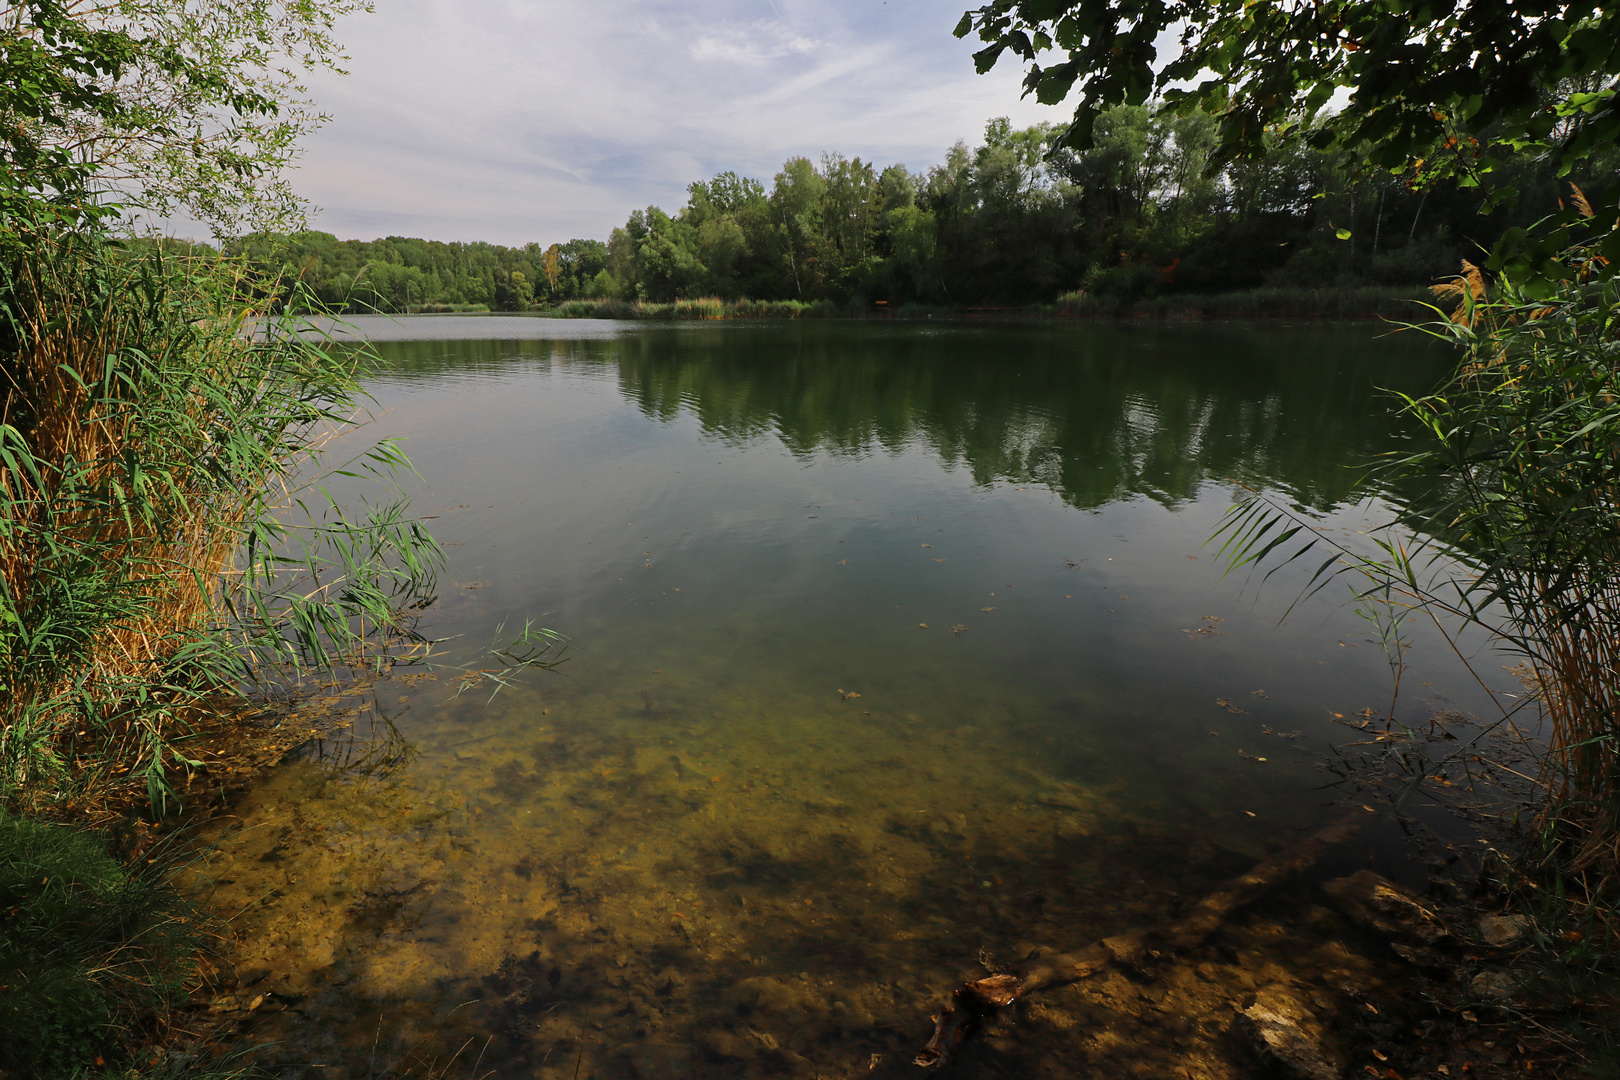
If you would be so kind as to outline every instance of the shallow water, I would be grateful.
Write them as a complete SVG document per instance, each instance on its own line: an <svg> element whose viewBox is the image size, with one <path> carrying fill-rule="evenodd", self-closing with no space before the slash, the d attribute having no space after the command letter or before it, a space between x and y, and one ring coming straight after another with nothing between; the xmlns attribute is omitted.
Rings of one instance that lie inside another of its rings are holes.
<svg viewBox="0 0 1620 1080"><path fill-rule="evenodd" d="M1389 514L1384 502L1344 506L1358 463L1400 443L1379 388L1421 392L1442 373L1445 356L1372 327L1134 327L814 323L663 325L524 321L517 341L507 320L357 320L392 366L372 387L384 416L368 434L401 434L423 477L417 498L453 564L425 625L448 663L487 664L480 651L530 618L569 637L566 664L499 693L456 693L456 667L383 680L350 738L315 743L242 801L210 867L241 942L238 970L266 969L254 1030L312 1076L367 1076L444 1061L471 1040L448 1074L557 1077L900 1075L948 988L982 967L1172 917L1179 904L1336 814L1317 762L1343 713L1388 708L1391 680L1371 628L1331 589L1278 622L1299 580L1225 578L1209 538L1238 485L1266 488L1345 538ZM1409 715L1472 702L1441 644L1411 628ZM991 1053L963 1063L968 1074L1006 1072Z"/></svg>

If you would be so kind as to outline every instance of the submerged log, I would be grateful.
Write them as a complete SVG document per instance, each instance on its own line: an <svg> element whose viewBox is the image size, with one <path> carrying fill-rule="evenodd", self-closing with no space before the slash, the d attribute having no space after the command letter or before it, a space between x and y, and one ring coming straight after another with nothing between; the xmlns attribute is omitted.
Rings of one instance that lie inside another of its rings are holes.
<svg viewBox="0 0 1620 1080"><path fill-rule="evenodd" d="M1113 966L1129 966L1196 947L1225 922L1232 913L1314 864L1330 849L1348 838L1360 827L1357 818L1348 817L1322 829L1290 849L1262 861L1247 873L1231 879L1201 900L1187 916L1162 928L1140 928L1103 939L1079 952L1032 958L1005 974L995 974L962 985L936 1017L934 1034L913 1060L916 1065L931 1069L945 1066L973 1030L996 1011L1037 990L1081 980Z"/></svg>

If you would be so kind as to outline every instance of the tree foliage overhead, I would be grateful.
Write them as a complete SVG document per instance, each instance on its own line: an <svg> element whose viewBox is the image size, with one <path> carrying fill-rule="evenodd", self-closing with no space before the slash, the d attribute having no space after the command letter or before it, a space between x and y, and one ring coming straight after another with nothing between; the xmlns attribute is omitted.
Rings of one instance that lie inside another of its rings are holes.
<svg viewBox="0 0 1620 1080"><path fill-rule="evenodd" d="M1308 131L1318 148L1372 146L1370 164L1392 169L1412 168L1425 178L1454 175L1476 183L1504 152L1531 150L1551 155L1564 167L1619 139L1620 11L1598 0L994 0L963 15L956 36L974 33L987 45L974 56L981 74L1009 54L1026 65L1025 92L1050 105L1077 93L1080 97L1065 142L1088 147L1098 115L1110 106L1162 99L1171 109L1203 108L1220 117L1217 162L1262 151L1268 130ZM1322 116L1339 92L1349 97L1344 107Z"/></svg>
<svg viewBox="0 0 1620 1080"><path fill-rule="evenodd" d="M300 80L313 69L339 67L345 57L332 32L339 16L370 7L369 0L208 0L0 0L0 199L7 214L77 218L123 204L162 217L186 212L222 236L253 229L287 228L300 221L304 204L280 173L296 154L298 139L325 121Z"/></svg>

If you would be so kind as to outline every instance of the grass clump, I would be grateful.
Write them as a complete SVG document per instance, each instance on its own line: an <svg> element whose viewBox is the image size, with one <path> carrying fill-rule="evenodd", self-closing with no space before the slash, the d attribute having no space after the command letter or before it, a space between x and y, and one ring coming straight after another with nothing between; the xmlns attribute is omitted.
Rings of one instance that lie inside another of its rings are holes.
<svg viewBox="0 0 1620 1080"><path fill-rule="evenodd" d="M82 1076L128 1064L186 1000L207 940L196 910L167 880L170 867L162 858L129 867L109 854L99 836L80 830L0 813L0 1047L0 1075L48 1080Z"/></svg>

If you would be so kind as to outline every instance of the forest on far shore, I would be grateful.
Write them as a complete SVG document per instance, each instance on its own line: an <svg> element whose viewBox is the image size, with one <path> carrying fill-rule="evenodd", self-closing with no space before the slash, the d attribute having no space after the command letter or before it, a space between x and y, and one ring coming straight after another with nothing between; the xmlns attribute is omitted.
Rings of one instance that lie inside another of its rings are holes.
<svg viewBox="0 0 1620 1080"><path fill-rule="evenodd" d="M335 310L392 312L470 309L530 310L582 299L664 302L696 298L827 301L852 309L913 303L966 307L1042 304L1076 292L1123 301L1271 287L1306 289L1422 285L1453 273L1512 226L1524 226L1558 209L1562 182L1551 166L1528 158L1508 161L1497 177L1517 188L1518 197L1485 214L1480 191L1453 183L1414 192L1401 174L1359 171L1298 139L1214 171L1208 167L1216 141L1214 122L1206 113L1157 117L1145 106L1119 106L1101 114L1090 150L1053 147L1061 129L1050 124L1015 130L1005 118L990 122L979 146L959 142L923 174L830 154L789 159L769 184L729 172L688 185L688 203L673 215L655 206L636 211L607 239L511 247L391 237L363 243L316 231L253 235L226 245L292 287L296 280ZM1612 176L1618 154L1611 148L1589 173Z"/></svg>

